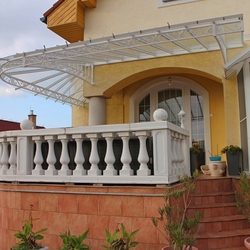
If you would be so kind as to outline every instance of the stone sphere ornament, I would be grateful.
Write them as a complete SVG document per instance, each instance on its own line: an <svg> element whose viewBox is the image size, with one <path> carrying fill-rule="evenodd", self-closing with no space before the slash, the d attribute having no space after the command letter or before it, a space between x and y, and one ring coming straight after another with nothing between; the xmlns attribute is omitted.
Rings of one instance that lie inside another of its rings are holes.
<svg viewBox="0 0 250 250"><path fill-rule="evenodd" d="M34 129L34 123L31 121L27 119L23 120L20 124L20 128L23 130L27 130Z"/></svg>
<svg viewBox="0 0 250 250"><path fill-rule="evenodd" d="M161 121L167 121L168 115L167 111L161 108L160 108L156 110L155 110L153 114L153 118L156 122Z"/></svg>

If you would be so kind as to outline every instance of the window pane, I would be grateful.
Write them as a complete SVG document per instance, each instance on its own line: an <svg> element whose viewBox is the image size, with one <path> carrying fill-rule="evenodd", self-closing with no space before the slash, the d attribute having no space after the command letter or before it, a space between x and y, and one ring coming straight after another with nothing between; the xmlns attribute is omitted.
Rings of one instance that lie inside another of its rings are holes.
<svg viewBox="0 0 250 250"><path fill-rule="evenodd" d="M158 108L162 108L166 110L168 114L168 121L177 125L180 126L180 122L178 118L178 113L180 112L182 105L182 90L178 89L169 89L162 91L158 92Z"/></svg>
<svg viewBox="0 0 250 250"><path fill-rule="evenodd" d="M139 122L151 121L150 120L150 95L147 95L139 104Z"/></svg>
<svg viewBox="0 0 250 250"><path fill-rule="evenodd" d="M204 140L204 121L203 102L203 98L199 95L193 91L191 89L190 94L191 113L191 117L192 135L192 140L193 142L197 142L200 146L201 148L205 149Z"/></svg>

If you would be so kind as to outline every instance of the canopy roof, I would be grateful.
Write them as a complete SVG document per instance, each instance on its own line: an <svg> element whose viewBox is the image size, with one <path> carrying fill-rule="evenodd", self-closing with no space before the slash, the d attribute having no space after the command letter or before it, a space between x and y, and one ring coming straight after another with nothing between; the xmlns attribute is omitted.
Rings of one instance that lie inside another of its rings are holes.
<svg viewBox="0 0 250 250"><path fill-rule="evenodd" d="M117 35L112 33L112 36L80 42L49 48L45 48L31 52L18 54L1 59L0 72L0 76L3 81L16 87L16 89L24 89L45 97L54 99L63 103L81 106L87 100L84 96L83 89L83 85L87 83L94 86L94 66L99 65L124 62L178 55L217 50L221 50L225 64L227 61L226 54L226 50L230 48L235 48L243 46L243 14L235 15L198 21L175 25L168 24L167 26L123 34Z"/></svg>
<svg viewBox="0 0 250 250"><path fill-rule="evenodd" d="M225 74L225 78L230 78L234 73L238 74L242 68L246 60L247 61L249 62L250 58L250 48L248 48L239 54L234 58L225 64L223 67Z"/></svg>

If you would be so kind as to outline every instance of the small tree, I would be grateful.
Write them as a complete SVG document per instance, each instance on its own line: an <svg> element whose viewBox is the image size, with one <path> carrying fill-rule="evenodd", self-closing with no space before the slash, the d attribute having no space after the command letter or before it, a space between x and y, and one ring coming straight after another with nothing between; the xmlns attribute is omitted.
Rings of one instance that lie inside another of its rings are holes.
<svg viewBox="0 0 250 250"><path fill-rule="evenodd" d="M161 207L157 208L160 216L157 218L151 218L154 225L168 241L174 250L183 250L183 246L186 246L186 250L187 249L194 244L199 227L200 219L202 215L198 212L195 212L193 216L187 214L187 210L191 202L190 194L195 191L195 180L198 176L198 170L196 170L193 175L193 177L186 175L186 174L179 178L180 183L182 184L182 188L178 189L174 189L168 186L166 187L164 197L165 204ZM159 224L159 223L163 223L163 231Z"/></svg>

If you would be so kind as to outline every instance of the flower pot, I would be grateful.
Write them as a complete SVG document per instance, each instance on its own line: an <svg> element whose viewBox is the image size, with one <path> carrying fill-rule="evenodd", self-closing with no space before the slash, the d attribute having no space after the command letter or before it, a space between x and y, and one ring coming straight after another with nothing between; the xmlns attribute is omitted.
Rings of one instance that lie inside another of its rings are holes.
<svg viewBox="0 0 250 250"><path fill-rule="evenodd" d="M223 176L225 174L226 170L226 162L224 161L213 161L209 162L209 169L212 177L213 176Z"/></svg>
<svg viewBox="0 0 250 250"><path fill-rule="evenodd" d="M197 250L199 249L193 246L186 248L184 245L182 250L190 250L188 249L193 250ZM160 250L173 250L175 249L171 246L167 246L165 247L164 247Z"/></svg>
<svg viewBox="0 0 250 250"><path fill-rule="evenodd" d="M201 151L197 154L195 154L191 153L190 156L190 170L192 175L193 173L196 169L200 171L200 166L204 164L205 164L204 156L204 152L202 151Z"/></svg>
<svg viewBox="0 0 250 250"><path fill-rule="evenodd" d="M240 170L240 153L238 150L235 154L231 154L228 152L226 152L227 163L228 167L228 174L231 176L239 176Z"/></svg>
<svg viewBox="0 0 250 250"><path fill-rule="evenodd" d="M250 249L250 237L246 237L248 238L245 238L244 243L245 247L248 249Z"/></svg>
<svg viewBox="0 0 250 250"><path fill-rule="evenodd" d="M223 157L219 156L212 156L208 158L211 160L209 161L221 161L221 158Z"/></svg>

